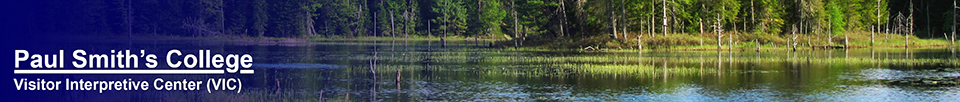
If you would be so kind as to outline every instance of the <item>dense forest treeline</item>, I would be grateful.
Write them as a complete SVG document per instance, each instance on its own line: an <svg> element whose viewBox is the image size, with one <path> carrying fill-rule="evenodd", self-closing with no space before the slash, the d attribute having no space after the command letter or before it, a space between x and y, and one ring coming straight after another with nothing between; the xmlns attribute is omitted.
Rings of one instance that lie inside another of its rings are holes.
<svg viewBox="0 0 960 102"><path fill-rule="evenodd" d="M790 34L794 28L801 34L841 34L846 31L870 31L873 26L885 31L902 26L912 27L911 32L903 31L899 33L913 33L917 36L932 38L947 36L942 33L950 34L954 16L953 1L943 0L732 0L61 0L33 0L17 2L11 10L19 11L20 22L25 24L17 26L31 34L120 36L161 35L188 36L212 36L223 35L281 37L321 36L330 37L394 36L399 37L422 36L507 37L545 36L559 38L577 38L609 35L615 38L635 38L637 34L649 34L654 37L663 34L732 31L760 34Z"/></svg>

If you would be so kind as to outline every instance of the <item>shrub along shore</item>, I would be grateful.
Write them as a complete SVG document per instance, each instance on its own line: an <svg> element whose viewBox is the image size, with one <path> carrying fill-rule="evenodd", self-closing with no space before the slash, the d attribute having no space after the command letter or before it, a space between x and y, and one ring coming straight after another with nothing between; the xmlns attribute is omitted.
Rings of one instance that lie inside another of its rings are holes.
<svg viewBox="0 0 960 102"><path fill-rule="evenodd" d="M733 34L735 33L724 34L718 39L717 34L713 33L696 34L682 33L669 34L665 35L659 34L655 35L645 34L638 40L637 35L627 34L633 38L619 39L615 39L608 37L591 37L576 39L560 39L528 38L525 40L519 40L520 50L567 50L592 51L627 51L646 50L671 50L694 51L762 51L799 50L865 48L944 48L957 46L957 44L952 44L949 38L920 38L910 35L906 36L901 34L875 34L871 40L871 32L846 32L845 35L837 35L829 36L825 34L796 34L796 36L789 34L784 35L768 34ZM515 45L512 40L505 40L497 44L503 47L512 49Z"/></svg>

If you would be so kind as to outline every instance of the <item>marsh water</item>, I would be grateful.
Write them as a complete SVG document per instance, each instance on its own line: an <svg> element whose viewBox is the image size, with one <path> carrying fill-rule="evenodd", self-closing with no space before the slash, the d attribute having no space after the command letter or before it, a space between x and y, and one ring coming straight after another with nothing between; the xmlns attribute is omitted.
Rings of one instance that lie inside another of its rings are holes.
<svg viewBox="0 0 960 102"><path fill-rule="evenodd" d="M222 53L248 53L254 56L256 73L252 75L235 75L246 81L243 93L222 93L233 95L242 100L260 101L267 100L280 101L343 100L366 101L500 101L509 100L532 101L955 101L960 100L960 86L926 86L892 85L882 81L908 77L931 76L960 76L960 72L940 71L944 69L956 68L956 51L946 48L908 49L899 48L835 50L765 51L756 52L752 49L731 51L583 51L518 51L511 48L492 48L487 41L449 41L444 43L437 41L399 41L316 41L294 44L231 44L227 42L185 41L102 42L56 45L69 49L73 47L97 51L105 49L140 49L162 51L177 49L188 51L192 49L208 49ZM204 92L180 96L172 95L166 97L199 97L209 93ZM196 78L221 77L216 75L183 75ZM101 49L89 49L92 44Z"/></svg>

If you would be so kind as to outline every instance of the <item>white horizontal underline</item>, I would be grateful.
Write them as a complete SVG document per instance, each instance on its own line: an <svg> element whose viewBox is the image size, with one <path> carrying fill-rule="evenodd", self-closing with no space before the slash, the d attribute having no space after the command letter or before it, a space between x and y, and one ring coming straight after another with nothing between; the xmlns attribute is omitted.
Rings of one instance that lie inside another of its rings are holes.
<svg viewBox="0 0 960 102"><path fill-rule="evenodd" d="M225 74L225 70L219 70L14 70L14 74ZM253 74L255 70L239 70L239 74Z"/></svg>

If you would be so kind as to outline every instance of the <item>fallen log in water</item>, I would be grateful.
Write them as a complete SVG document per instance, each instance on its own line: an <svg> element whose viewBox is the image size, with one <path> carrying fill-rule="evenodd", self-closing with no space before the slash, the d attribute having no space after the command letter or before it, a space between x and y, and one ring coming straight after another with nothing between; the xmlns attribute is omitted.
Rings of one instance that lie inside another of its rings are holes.
<svg viewBox="0 0 960 102"><path fill-rule="evenodd" d="M956 76L952 77L907 77L899 79L891 80L889 80L888 84L896 85L900 85L921 86L953 86L960 85L960 77L954 77Z"/></svg>

